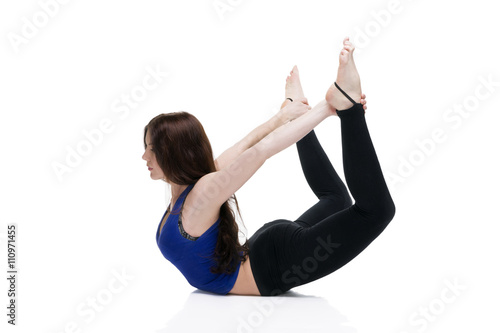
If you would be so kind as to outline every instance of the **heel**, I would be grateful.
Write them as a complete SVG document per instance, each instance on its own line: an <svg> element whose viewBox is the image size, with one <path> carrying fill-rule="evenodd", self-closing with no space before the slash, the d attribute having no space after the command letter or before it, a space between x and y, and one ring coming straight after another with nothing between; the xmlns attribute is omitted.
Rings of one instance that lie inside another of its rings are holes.
<svg viewBox="0 0 500 333"><path fill-rule="evenodd" d="M334 83L336 87L348 100L354 104L357 104L351 97L338 86L336 82L334 82Z"/></svg>

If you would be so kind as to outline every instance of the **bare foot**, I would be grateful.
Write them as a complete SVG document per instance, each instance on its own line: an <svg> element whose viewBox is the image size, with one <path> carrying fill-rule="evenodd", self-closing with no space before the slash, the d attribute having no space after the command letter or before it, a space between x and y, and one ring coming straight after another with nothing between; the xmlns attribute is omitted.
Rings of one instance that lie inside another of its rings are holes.
<svg viewBox="0 0 500 333"><path fill-rule="evenodd" d="M292 70L286 80L285 93L285 101L282 106L282 108L292 102L287 98L291 98L294 102L305 98L302 88L300 80L299 72L297 66L294 66ZM306 104L308 104L307 102L306 100Z"/></svg>
<svg viewBox="0 0 500 333"><path fill-rule="evenodd" d="M339 65L336 82L339 87L346 93L357 103L361 103L362 97L360 79L353 58L354 47L348 37L344 39L343 44L344 45L339 57ZM337 88L335 85L332 85L327 92L325 98L332 109L339 110L346 110L353 106L353 103L348 100Z"/></svg>

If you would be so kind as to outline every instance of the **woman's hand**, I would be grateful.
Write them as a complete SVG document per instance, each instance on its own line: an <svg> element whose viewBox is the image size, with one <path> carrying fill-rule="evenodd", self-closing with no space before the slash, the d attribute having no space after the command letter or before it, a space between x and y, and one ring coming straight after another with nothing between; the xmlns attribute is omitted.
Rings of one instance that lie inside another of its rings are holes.
<svg viewBox="0 0 500 333"><path fill-rule="evenodd" d="M362 93L361 97L361 101L359 102L363 105L363 109L365 110L367 109L366 100L366 95Z"/></svg>
<svg viewBox="0 0 500 333"><path fill-rule="evenodd" d="M294 102L289 101L289 103L284 107L279 111L282 112L282 118L284 119L285 123L293 120L299 117L311 109L306 98L302 98L302 99L294 101Z"/></svg>

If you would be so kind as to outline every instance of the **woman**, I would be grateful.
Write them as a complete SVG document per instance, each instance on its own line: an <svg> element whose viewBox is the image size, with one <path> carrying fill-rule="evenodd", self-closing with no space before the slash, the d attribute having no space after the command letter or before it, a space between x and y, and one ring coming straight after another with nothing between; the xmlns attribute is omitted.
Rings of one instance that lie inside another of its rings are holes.
<svg viewBox="0 0 500 333"><path fill-rule="evenodd" d="M146 151L143 156L150 170L152 179L162 179L171 185L172 200L159 225L156 236L158 246L165 257L177 267L193 287L219 294L259 295L266 296L278 295L292 288L326 276L344 265L356 256L384 230L395 214L395 207L385 182L365 121L365 102L353 57L354 47L346 37L340 57L337 79L327 92L325 100L311 109L302 92L296 67L287 80L286 100L277 116L257 128L237 144L227 150L214 161L210 144L202 126L195 117L184 111L158 115L145 127L144 140ZM267 160L296 142L300 160L307 181L319 201L295 221L279 220L267 223L242 245L238 242L238 227L228 201L233 200L238 208L234 194ZM332 114L340 117L344 168L347 185L355 201L353 205L348 192L316 138L313 128Z"/></svg>

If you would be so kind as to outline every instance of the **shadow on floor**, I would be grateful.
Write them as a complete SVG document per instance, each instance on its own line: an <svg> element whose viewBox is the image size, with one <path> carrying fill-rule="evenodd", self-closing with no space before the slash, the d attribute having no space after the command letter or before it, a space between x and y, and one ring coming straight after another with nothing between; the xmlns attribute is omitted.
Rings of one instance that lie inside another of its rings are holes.
<svg viewBox="0 0 500 333"><path fill-rule="evenodd" d="M190 294L184 305L179 304L179 312L173 316L171 320L166 323L164 327L156 331L157 333L186 332L229 332L234 333L287 332L320 332L353 333L357 332L356 328L351 327L345 317L322 297L304 295L291 291L276 297L240 296L233 295L221 296L197 290Z"/></svg>

